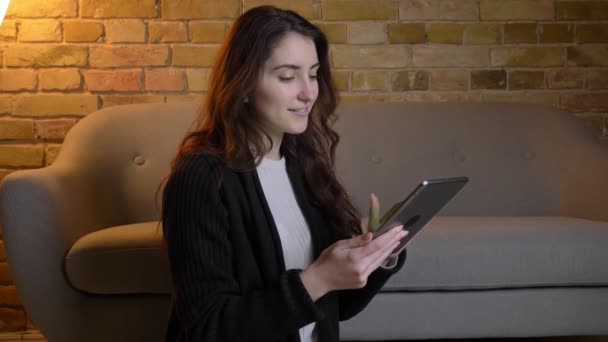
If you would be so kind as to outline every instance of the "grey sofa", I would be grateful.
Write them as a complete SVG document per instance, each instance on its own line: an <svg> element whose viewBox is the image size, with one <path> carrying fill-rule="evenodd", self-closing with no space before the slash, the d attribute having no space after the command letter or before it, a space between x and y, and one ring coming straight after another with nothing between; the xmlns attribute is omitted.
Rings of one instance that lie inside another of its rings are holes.
<svg viewBox="0 0 608 342"><path fill-rule="evenodd" d="M407 262L360 315L341 324L342 340L368 340L579 335L608 335L608 144L600 142L582 122L570 114L551 107L519 104L375 104L342 104L337 128L342 138L337 157L337 173L360 210L366 213L368 193L375 192L385 206L399 199L424 178L468 176L471 182L409 244ZM191 103L130 105L107 108L85 117L70 131L54 164L48 168L11 173L0 186L0 202L8 260L18 291L31 318L51 342L162 341L169 312L170 286L167 263L160 250L159 209L153 198L158 183L169 170L169 162L181 137L191 127L198 105Z"/></svg>

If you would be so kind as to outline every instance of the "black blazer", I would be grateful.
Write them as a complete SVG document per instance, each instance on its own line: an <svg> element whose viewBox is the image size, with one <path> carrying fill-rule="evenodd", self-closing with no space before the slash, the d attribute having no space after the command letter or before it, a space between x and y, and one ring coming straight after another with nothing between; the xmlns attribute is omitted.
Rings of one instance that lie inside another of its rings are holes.
<svg viewBox="0 0 608 342"><path fill-rule="evenodd" d="M171 268L173 287L172 308L165 341L207 341L211 342L236 341L292 342L299 341L298 329L312 322L317 321L319 342L339 342L339 321L349 319L361 311L391 276L401 268L405 260L405 252L400 256L396 267L388 270L379 268L371 274L365 287L361 289L333 291L313 302L300 279L298 269L286 270L279 236L256 171L239 172L226 168L220 170L212 157L200 153L182 158L169 178L163 193L163 226ZM300 169L295 161L286 160L287 170L297 200L310 229L316 260L321 252L337 240L331 233L322 210L313 202ZM220 184L214 170L218 170L223 176Z"/></svg>

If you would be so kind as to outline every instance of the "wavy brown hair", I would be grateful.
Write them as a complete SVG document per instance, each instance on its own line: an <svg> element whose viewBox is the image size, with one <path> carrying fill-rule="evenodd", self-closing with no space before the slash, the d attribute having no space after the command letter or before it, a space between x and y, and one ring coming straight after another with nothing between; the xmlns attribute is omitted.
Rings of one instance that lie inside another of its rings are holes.
<svg viewBox="0 0 608 342"><path fill-rule="evenodd" d="M185 136L171 165L171 171L182 157L196 153L204 153L216 157L222 167L226 166L239 171L253 171L272 146L272 140L261 128L258 118L252 107L245 101L254 91L264 67L273 50L288 33L295 32L313 40L320 66L317 75L319 94L309 116L307 129L303 133L295 135L285 133L280 149L281 154L298 165L303 171L307 187L318 205L323 209L333 231L340 239L361 233L360 217L334 173L335 151L340 136L329 126L338 118L334 115L338 102L338 95L330 72L328 43L325 35L315 26L293 11L280 9L272 6L260 6L247 11L234 22L226 39L219 52L212 70L207 97L197 118L194 129Z"/></svg>

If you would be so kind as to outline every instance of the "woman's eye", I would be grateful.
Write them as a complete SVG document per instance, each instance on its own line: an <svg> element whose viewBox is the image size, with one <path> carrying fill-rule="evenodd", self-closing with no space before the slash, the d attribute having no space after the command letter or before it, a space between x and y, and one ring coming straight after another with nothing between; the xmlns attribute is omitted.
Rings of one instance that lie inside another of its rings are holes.
<svg viewBox="0 0 608 342"><path fill-rule="evenodd" d="M279 80L283 82L286 82L290 81L294 79L294 77L283 77L279 76Z"/></svg>
<svg viewBox="0 0 608 342"><path fill-rule="evenodd" d="M313 80L317 80L318 76L316 75L312 75L309 77Z"/></svg>

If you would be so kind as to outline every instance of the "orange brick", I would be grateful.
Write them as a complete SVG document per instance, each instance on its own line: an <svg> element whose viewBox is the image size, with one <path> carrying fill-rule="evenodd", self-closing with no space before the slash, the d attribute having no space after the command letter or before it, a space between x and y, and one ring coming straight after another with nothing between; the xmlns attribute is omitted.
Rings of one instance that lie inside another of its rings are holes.
<svg viewBox="0 0 608 342"><path fill-rule="evenodd" d="M92 92L105 92L110 91L119 92L138 91L142 89L143 72L140 70L113 70L109 71L95 70L90 70L88 71L84 71L84 79L88 90Z"/></svg>
<svg viewBox="0 0 608 342"><path fill-rule="evenodd" d="M574 24L542 24L541 27L540 39L540 43L564 43L573 42L574 34Z"/></svg>
<svg viewBox="0 0 608 342"><path fill-rule="evenodd" d="M426 71L401 71L391 74L391 89L394 91L417 90L424 90L428 89L429 83L429 73Z"/></svg>
<svg viewBox="0 0 608 342"><path fill-rule="evenodd" d="M587 69L588 81L588 87L591 89L608 89L608 69Z"/></svg>
<svg viewBox="0 0 608 342"><path fill-rule="evenodd" d="M20 22L19 33L19 41L24 42L58 42L62 41L62 29L60 20L50 19L39 19L37 20L24 20Z"/></svg>
<svg viewBox="0 0 608 342"><path fill-rule="evenodd" d="M355 71L352 75L352 91L387 91L386 73L381 71Z"/></svg>
<svg viewBox="0 0 608 342"><path fill-rule="evenodd" d="M511 24L504 24L504 44L519 43L537 43L537 23L513 23Z"/></svg>
<svg viewBox="0 0 608 342"><path fill-rule="evenodd" d="M40 145L0 145L0 165L11 167L41 167L43 164L43 147ZM0 262L0 282L8 282L12 281L11 277L6 265Z"/></svg>
<svg viewBox="0 0 608 342"><path fill-rule="evenodd" d="M0 26L0 42L12 42L16 41L17 37L17 26L15 21L9 20L4 20Z"/></svg>
<svg viewBox="0 0 608 342"><path fill-rule="evenodd" d="M26 44L21 45L14 45L5 49L6 66L17 67L38 67L61 66L86 66L87 62L87 48L83 46L67 45Z"/></svg>
<svg viewBox="0 0 608 342"><path fill-rule="evenodd" d="M110 107L112 106L129 104L148 103L161 103L165 100L164 96L158 95L102 95L101 98L102 108Z"/></svg>
<svg viewBox="0 0 608 342"><path fill-rule="evenodd" d="M184 42L188 40L186 27L185 23L181 22L148 22L149 36L149 40L151 43L180 42Z"/></svg>
<svg viewBox="0 0 608 342"><path fill-rule="evenodd" d="M397 19L398 9L396 1L388 0L376 0L372 2L363 0L334 0L330 1L322 1L322 14L323 20L393 20Z"/></svg>
<svg viewBox="0 0 608 342"><path fill-rule="evenodd" d="M440 69L430 71L431 87L432 90L467 90L469 81L469 72L465 70L448 70Z"/></svg>
<svg viewBox="0 0 608 342"><path fill-rule="evenodd" d="M471 24L466 26L463 40L465 44L499 44L501 40L500 37L500 29L498 25L492 24Z"/></svg>
<svg viewBox="0 0 608 342"><path fill-rule="evenodd" d="M487 66L489 63L489 48L485 47L461 46L414 46L412 50L412 64L416 67L456 67L467 66L472 67Z"/></svg>
<svg viewBox="0 0 608 342"><path fill-rule="evenodd" d="M393 44L404 43L424 43L426 40L426 31L425 24L421 23L399 23L395 24L388 24L388 36L389 42Z"/></svg>
<svg viewBox="0 0 608 342"><path fill-rule="evenodd" d="M346 24L340 23L316 23L315 25L323 31L327 38L330 43L336 43L341 44L346 42Z"/></svg>
<svg viewBox="0 0 608 342"><path fill-rule="evenodd" d="M178 69L152 69L146 71L146 75L145 84L146 90L153 91L183 91L185 88L185 71Z"/></svg>
<svg viewBox="0 0 608 342"><path fill-rule="evenodd" d="M413 20L417 21L422 20L478 20L478 8L477 1L473 0L403 0L399 2L399 20Z"/></svg>
<svg viewBox="0 0 608 342"><path fill-rule="evenodd" d="M560 66L564 65L564 49L559 47L524 47L520 48L512 47L507 48L495 48L491 50L491 61L493 66Z"/></svg>
<svg viewBox="0 0 608 342"><path fill-rule="evenodd" d="M12 106L13 98L12 96L0 95L0 114L10 114L12 110Z"/></svg>
<svg viewBox="0 0 608 342"><path fill-rule="evenodd" d="M0 305L6 306L7 305L17 306L21 306L22 304L19 296L15 286L13 285L6 286L4 285L0 285Z"/></svg>
<svg viewBox="0 0 608 342"><path fill-rule="evenodd" d="M608 43L608 24L581 24L577 26L576 31L577 41L580 43Z"/></svg>
<svg viewBox="0 0 608 342"><path fill-rule="evenodd" d="M333 46L332 51L333 65L337 68L396 68L408 66L410 63L410 48L403 46L392 46L361 46Z"/></svg>
<svg viewBox="0 0 608 342"><path fill-rule="evenodd" d="M39 86L41 90L50 91L56 91L77 90L81 88L81 76L78 69L71 69L44 69L39 71Z"/></svg>
<svg viewBox="0 0 608 342"><path fill-rule="evenodd" d="M87 21L64 21L63 23L64 37L66 42L96 42L102 37L104 28L103 24L99 22Z"/></svg>
<svg viewBox="0 0 608 342"><path fill-rule="evenodd" d="M481 20L552 20L554 17L553 0L536 0L532 1L528 0L480 0L480 14Z"/></svg>
<svg viewBox="0 0 608 342"><path fill-rule="evenodd" d="M334 80L336 86L339 91L348 91L349 89L350 80L351 76L351 73L347 71L343 71L335 70L337 71L333 71L332 76Z"/></svg>
<svg viewBox="0 0 608 342"><path fill-rule="evenodd" d="M342 96L341 97L341 103L380 103L403 102L403 95L399 94L383 95L385 94L365 95L357 95L347 94Z"/></svg>
<svg viewBox="0 0 608 342"><path fill-rule="evenodd" d="M91 17L98 18L152 18L157 16L157 10L155 0L81 0L81 13L83 18Z"/></svg>
<svg viewBox="0 0 608 342"><path fill-rule="evenodd" d="M200 46L178 45L174 45L172 51L173 52L172 61L174 66L206 67L211 67L219 50L219 46Z"/></svg>
<svg viewBox="0 0 608 342"><path fill-rule="evenodd" d="M241 0L222 0L221 4L214 0L182 0L180 1L162 1L162 13L164 19L227 19L236 18L240 13Z"/></svg>
<svg viewBox="0 0 608 342"><path fill-rule="evenodd" d="M568 62L567 60L568 66L608 66L608 46L576 46L572 47L568 47L567 50Z"/></svg>
<svg viewBox="0 0 608 342"><path fill-rule="evenodd" d="M592 93L564 93L560 94L560 105L567 110L573 112L608 112L608 92L594 92Z"/></svg>
<svg viewBox="0 0 608 342"><path fill-rule="evenodd" d="M25 330L26 315L22 308L0 308L0 324L5 331L21 331Z"/></svg>
<svg viewBox="0 0 608 342"><path fill-rule="evenodd" d="M506 89L506 70L475 70L471 72L471 89Z"/></svg>
<svg viewBox="0 0 608 342"><path fill-rule="evenodd" d="M506 92L503 91L498 93L492 92L485 92L482 94L483 102L504 102L525 103L529 103L553 105L557 105L559 102L559 93L548 93L540 92L536 91L532 92L510 91Z"/></svg>
<svg viewBox="0 0 608 342"><path fill-rule="evenodd" d="M404 94L404 102L471 102L482 102L481 94L472 92L426 92L409 92Z"/></svg>
<svg viewBox="0 0 608 342"><path fill-rule="evenodd" d="M556 7L555 11L557 20L604 20L608 19L608 2L604 1L556 1L555 5Z"/></svg>
<svg viewBox="0 0 608 342"><path fill-rule="evenodd" d="M272 5L280 8L294 11L301 15L309 20L314 20L319 18L319 5L313 1L307 0L243 0L243 12L255 7L262 5Z"/></svg>
<svg viewBox="0 0 608 342"><path fill-rule="evenodd" d="M553 70L549 70L547 75L548 87L551 89L578 89L583 88L584 84L584 70L580 69L557 69Z"/></svg>
<svg viewBox="0 0 608 342"><path fill-rule="evenodd" d="M36 120L36 139L45 140L63 140L68 132L79 120L73 119L51 119L49 120Z"/></svg>
<svg viewBox="0 0 608 342"><path fill-rule="evenodd" d="M222 22L204 22L192 21L189 23L189 27L190 41L193 43L222 43L226 35L226 24Z"/></svg>
<svg viewBox="0 0 608 342"><path fill-rule="evenodd" d="M85 115L97 110L98 106L98 101L97 96L91 95L44 95L36 94L34 95L18 95L15 100L14 107L14 115L23 116L47 116L70 115Z"/></svg>
<svg viewBox="0 0 608 342"><path fill-rule="evenodd" d="M0 91L12 91L35 90L36 88L36 75L34 71L29 69L0 69Z"/></svg>
<svg viewBox="0 0 608 342"><path fill-rule="evenodd" d="M347 32L348 42L351 44L380 44L385 43L387 39L386 24L379 22L355 22L347 24Z"/></svg>
<svg viewBox="0 0 608 342"><path fill-rule="evenodd" d="M61 150L61 145L59 144L48 144L45 148L44 152L45 154L45 166L49 166L53 164Z"/></svg>
<svg viewBox="0 0 608 342"><path fill-rule="evenodd" d="M428 31L428 35L427 33L429 43L448 44L462 44L463 34L465 26L461 24L445 23L439 23L435 24L429 24Z"/></svg>
<svg viewBox="0 0 608 342"><path fill-rule="evenodd" d="M210 75L210 69L192 69L187 71L187 76L188 90L193 91L208 91L208 86Z"/></svg>
<svg viewBox="0 0 608 342"><path fill-rule="evenodd" d="M143 21L130 19L132 20L108 20L105 22L106 36L108 43L144 43L146 39L146 26Z"/></svg>
<svg viewBox="0 0 608 342"><path fill-rule="evenodd" d="M141 45L133 45L131 46L107 46L99 47L95 46L91 47L89 61L91 67L99 68L114 67L154 66L163 66L169 63L169 49L167 46Z"/></svg>
<svg viewBox="0 0 608 342"><path fill-rule="evenodd" d="M535 89L540 89L545 88L545 75L543 71L511 71L509 74L509 90Z"/></svg>
<svg viewBox="0 0 608 342"><path fill-rule="evenodd" d="M0 118L0 140L29 140L34 139L34 121L29 119L20 119Z"/></svg>
<svg viewBox="0 0 608 342"><path fill-rule="evenodd" d="M47 0L43 1L33 0L12 0L10 3L6 13L6 17L35 18L73 17L78 16L78 0Z"/></svg>

